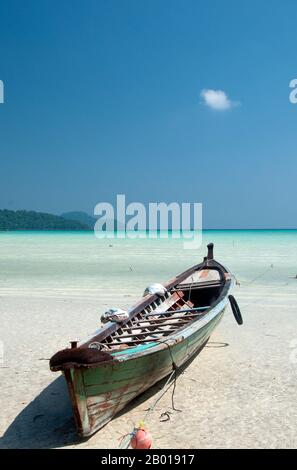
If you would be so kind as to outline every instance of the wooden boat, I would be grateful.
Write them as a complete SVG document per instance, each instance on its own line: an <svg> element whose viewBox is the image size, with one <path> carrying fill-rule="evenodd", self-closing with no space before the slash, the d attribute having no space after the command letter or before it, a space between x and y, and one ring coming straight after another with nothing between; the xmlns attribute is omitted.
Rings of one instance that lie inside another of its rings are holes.
<svg viewBox="0 0 297 470"><path fill-rule="evenodd" d="M208 244L208 253L203 262L183 272L165 284L166 291L164 295L150 294L143 297L129 312L128 318L122 322L109 322L96 331L93 337L78 346L76 342L72 342L71 348L60 351L51 358L50 367L52 371L62 371L66 379L72 403L78 433L82 436L89 436L101 428L132 399L181 366L205 346L212 332L222 318L229 296L232 309L238 323L242 323L240 312L234 297L228 294L235 280L227 269L213 259L213 244Z"/></svg>

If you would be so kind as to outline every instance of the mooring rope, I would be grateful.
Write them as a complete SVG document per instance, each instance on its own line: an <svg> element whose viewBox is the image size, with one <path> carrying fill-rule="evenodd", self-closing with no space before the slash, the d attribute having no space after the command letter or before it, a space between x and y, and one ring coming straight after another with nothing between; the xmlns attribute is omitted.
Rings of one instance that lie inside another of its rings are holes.
<svg viewBox="0 0 297 470"><path fill-rule="evenodd" d="M244 284L246 286L253 284L256 280L260 279L269 271L274 268L273 264L272 264L262 272L256 276L256 277L249 281L239 281L239 284ZM238 283L237 279L236 280Z"/></svg>
<svg viewBox="0 0 297 470"><path fill-rule="evenodd" d="M240 286L242 283L244 287L247 287L255 283L255 281L259 280L259 279L263 278L264 275L272 269L277 270L279 269L272 264L271 265L261 272L255 277L250 280L246 281L245 281L240 280L239 282L235 276L236 284ZM242 308L245 308L258 302L259 300L258 298L246 304L242 305ZM266 287L271 288L275 287L271 284L263 284L265 285L261 285L261 287ZM279 284L279 286L283 286L284 287L288 285L288 282L284 282L283 284ZM230 313L224 315L227 316L231 315L231 311Z"/></svg>
<svg viewBox="0 0 297 470"><path fill-rule="evenodd" d="M149 415L154 411L157 404L170 388L173 384L173 389L171 397L172 409L175 411L181 412L182 410L175 408L174 401L174 393L175 395L177 377L178 367L175 362L173 356L170 345L166 341L159 341L164 344L168 347L172 363L172 371L165 383L157 395L156 399L154 401L151 406L147 409L143 419L140 422L141 426L145 423ZM132 438L135 434L139 428L135 427L131 433L126 434L120 438L121 441L119 447L123 449L128 449ZM172 383L170 383L173 377L174 375L174 379ZM169 418L169 412L166 412Z"/></svg>

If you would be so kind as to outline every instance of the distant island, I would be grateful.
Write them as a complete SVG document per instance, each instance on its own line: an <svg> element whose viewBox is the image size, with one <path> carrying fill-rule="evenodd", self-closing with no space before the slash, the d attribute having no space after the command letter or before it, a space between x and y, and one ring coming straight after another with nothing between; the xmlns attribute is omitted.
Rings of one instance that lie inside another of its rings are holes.
<svg viewBox="0 0 297 470"><path fill-rule="evenodd" d="M95 224L98 219L84 212L80 211L75 211L71 212L63 213L61 215L64 219L77 221L89 227L89 230L94 230ZM125 226L117 221L117 219L110 219L107 221L113 224L115 233L117 231L125 230ZM106 231L107 230L106 223L102 225L102 231Z"/></svg>
<svg viewBox="0 0 297 470"><path fill-rule="evenodd" d="M39 212L22 210L13 211L11 210L4 209L0 211L0 231L31 230L93 230L94 226L94 222L87 223L87 218L84 223L82 217L79 221L75 216L72 220L67 216L70 214L83 214L85 213L68 213L63 216L59 216L51 214ZM86 214L84 216L92 218Z"/></svg>
<svg viewBox="0 0 297 470"><path fill-rule="evenodd" d="M80 222L82 224L88 226L89 230L93 230L97 219L86 213L81 211L75 211L71 212L61 213L61 217L68 220Z"/></svg>
<svg viewBox="0 0 297 470"><path fill-rule="evenodd" d="M85 212L79 211L66 212L60 215L55 215L36 211L18 210L14 211L5 209L0 209L0 231L32 230L78 230L93 231L97 218L93 217ZM115 231L120 230L120 225L115 218L113 221L115 227ZM104 232L106 229L106 224L101 228Z"/></svg>

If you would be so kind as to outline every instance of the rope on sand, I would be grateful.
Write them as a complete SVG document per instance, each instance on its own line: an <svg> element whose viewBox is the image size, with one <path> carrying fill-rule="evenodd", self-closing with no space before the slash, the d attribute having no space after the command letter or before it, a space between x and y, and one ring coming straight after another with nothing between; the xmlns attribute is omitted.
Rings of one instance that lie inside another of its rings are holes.
<svg viewBox="0 0 297 470"><path fill-rule="evenodd" d="M249 281L238 281L236 277L235 276L236 284L237 285L245 284L243 285L245 286L249 286L253 284L256 281L262 278L263 278L264 275L272 269L277 269L272 263L271 265L259 274L256 277ZM256 299L242 306L244 308L245 308L258 302L258 299ZM288 285L288 282L284 282L284 284L279 285L284 287ZM264 285L261 287L275 287L272 285ZM231 313L232 312L228 313L224 316L229 316Z"/></svg>
<svg viewBox="0 0 297 470"><path fill-rule="evenodd" d="M144 417L140 422L138 427L134 427L133 432L126 434L120 438L121 441L119 447L123 449L128 449L130 445L131 440L139 429L144 428L144 424L150 414L154 411L157 404L170 388L173 384L173 388L171 397L172 409L175 411L181 412L182 410L175 408L174 401L174 393L175 395L177 377L178 367L174 361L174 360L170 345L164 341L159 342L164 343L168 348L171 357L172 365L172 369L173 369L166 382L157 395L156 398L152 404L148 409ZM162 413L160 417L167 415L169 421L170 417L169 414L171 414L170 412ZM173 383L170 383L173 377L174 377Z"/></svg>
<svg viewBox="0 0 297 470"><path fill-rule="evenodd" d="M240 285L241 284L250 285L254 283L257 280L261 278L269 271L274 267L272 263L271 265L258 275L250 281L240 281L239 284L236 278L236 282Z"/></svg>

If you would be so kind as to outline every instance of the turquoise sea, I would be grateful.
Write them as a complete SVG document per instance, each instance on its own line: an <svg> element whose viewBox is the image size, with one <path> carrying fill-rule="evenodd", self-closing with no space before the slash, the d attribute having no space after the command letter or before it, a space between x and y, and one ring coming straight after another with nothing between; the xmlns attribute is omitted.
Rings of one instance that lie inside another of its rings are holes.
<svg viewBox="0 0 297 470"><path fill-rule="evenodd" d="M83 341L91 337L100 325L101 314L112 306L127 308L142 296L145 287L154 282L166 281L188 267L201 261L206 254L206 244L213 241L215 258L231 269L240 284L233 292L239 304L245 323L239 328L228 305L224 318L201 355L179 376L174 400L181 413L173 412L169 422L160 422L161 413L171 409L171 393L166 394L159 403L148 424L157 448L172 448L188 430L192 437L181 442L182 447L260 447L296 447L296 349L297 257L297 230L218 230L203 232L203 242L200 248L193 250L184 249L183 239L97 239L92 232L0 232L0 374L1 388L0 447L74 447L113 448L119 446L119 437L130 432L156 398L149 398L117 418L87 441L79 442L75 436L68 396L60 377L49 370L48 360L55 352L68 346L71 340Z"/></svg>
<svg viewBox="0 0 297 470"><path fill-rule="evenodd" d="M201 261L206 252L206 244L211 241L215 243L215 258L230 268L240 282L247 284L251 282L261 284L292 282L297 273L297 230L209 230L203 232L203 242L201 248L194 250L185 250L181 239L108 239L97 239L92 232L0 232L0 295L12 296L85 297L103 295L107 289L123 295L127 292L139 293L148 283L166 280L189 266Z"/></svg>

